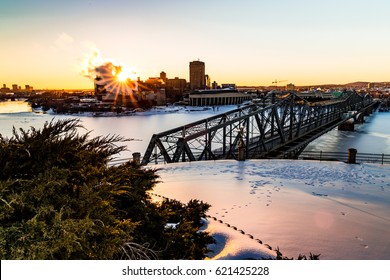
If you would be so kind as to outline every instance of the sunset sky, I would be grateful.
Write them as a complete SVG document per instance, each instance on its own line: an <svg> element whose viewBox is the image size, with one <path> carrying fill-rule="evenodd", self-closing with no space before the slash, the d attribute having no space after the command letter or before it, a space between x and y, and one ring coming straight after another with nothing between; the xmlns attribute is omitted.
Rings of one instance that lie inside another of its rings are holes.
<svg viewBox="0 0 390 280"><path fill-rule="evenodd" d="M115 63L136 69L142 80L158 75L163 70L169 78L179 77L189 80L189 62L200 59L206 63L206 73L210 75L212 81L242 85L271 85L274 80L285 80L296 85L335 83L345 83L357 81L390 81L390 0L239 0L141 0L69 0L65 1L47 0L0 0L0 86L5 83L10 88L14 83L23 86L28 84L37 89L55 88L59 89L92 88L94 83L80 73L85 56L97 49L102 57Z"/></svg>

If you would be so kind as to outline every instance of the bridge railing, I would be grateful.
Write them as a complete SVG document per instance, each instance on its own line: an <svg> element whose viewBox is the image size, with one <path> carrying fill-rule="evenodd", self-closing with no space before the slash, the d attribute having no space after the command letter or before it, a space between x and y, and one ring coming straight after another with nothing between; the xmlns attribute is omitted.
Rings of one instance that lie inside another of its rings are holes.
<svg viewBox="0 0 390 280"><path fill-rule="evenodd" d="M348 152L336 152L314 151L303 151L297 159L306 160L331 161L340 161L347 162L348 158ZM356 155L356 163L373 163L386 164L390 164L390 154L360 153L358 152Z"/></svg>
<svg viewBox="0 0 390 280"><path fill-rule="evenodd" d="M327 161L331 161L348 162L348 152L337 152L315 151L303 151L298 158L298 160L304 160ZM386 164L390 164L390 154L360 153L356 153L356 163L369 163L382 164L382 165ZM117 166L125 163L134 160L133 158L123 158L111 160L108 164L108 166ZM151 161L156 164L162 164L167 163L159 158L156 158L156 162L155 160ZM221 153L216 155L223 159L223 154Z"/></svg>

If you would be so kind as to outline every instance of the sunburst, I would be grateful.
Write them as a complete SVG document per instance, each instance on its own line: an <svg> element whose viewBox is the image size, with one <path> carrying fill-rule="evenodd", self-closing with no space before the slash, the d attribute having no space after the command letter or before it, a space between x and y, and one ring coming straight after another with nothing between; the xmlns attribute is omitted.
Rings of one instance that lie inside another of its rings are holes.
<svg viewBox="0 0 390 280"><path fill-rule="evenodd" d="M87 56L84 63L82 72L84 76L86 76L94 80L96 84L104 86L105 89L108 95L115 94L115 101L122 95L122 100L126 100L126 96L130 97L131 102L135 102L138 89L137 77L138 77L137 71L133 68L128 68L124 66L120 66L113 63L112 61L103 59L102 58L98 50L94 50L91 54ZM99 79L95 78L99 77Z"/></svg>

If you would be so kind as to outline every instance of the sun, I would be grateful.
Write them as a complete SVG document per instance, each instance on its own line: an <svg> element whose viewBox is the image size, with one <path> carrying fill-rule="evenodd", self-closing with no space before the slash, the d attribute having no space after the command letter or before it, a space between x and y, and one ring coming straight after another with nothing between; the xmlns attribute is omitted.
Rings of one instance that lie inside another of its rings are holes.
<svg viewBox="0 0 390 280"><path fill-rule="evenodd" d="M131 80L133 81L137 79L137 72L134 70L130 70L124 67L119 68L115 74L116 78L119 82L125 82L130 79Z"/></svg>
<svg viewBox="0 0 390 280"><path fill-rule="evenodd" d="M118 81L123 82L124 82L129 78L123 71L119 73L116 75Z"/></svg>

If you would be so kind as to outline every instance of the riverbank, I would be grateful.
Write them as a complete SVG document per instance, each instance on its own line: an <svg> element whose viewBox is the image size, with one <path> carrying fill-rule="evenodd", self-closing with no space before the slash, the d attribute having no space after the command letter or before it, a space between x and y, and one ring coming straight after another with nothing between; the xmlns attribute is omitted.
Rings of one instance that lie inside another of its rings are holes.
<svg viewBox="0 0 390 280"><path fill-rule="evenodd" d="M219 111L219 107L213 107L205 106L201 107L189 106L180 106L168 105L166 106L155 106L151 108L147 109L138 108L134 109L119 108L115 109L117 110L96 112L92 111L87 111L77 110L65 112L57 112L51 109L44 110L40 107L32 109L32 112L40 114L42 113L54 115L60 115L80 117L122 117L139 115L143 116L159 114L185 113L197 112L214 111L214 112Z"/></svg>

